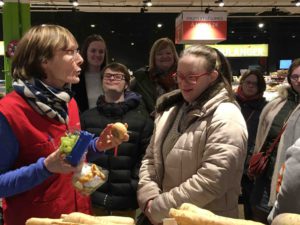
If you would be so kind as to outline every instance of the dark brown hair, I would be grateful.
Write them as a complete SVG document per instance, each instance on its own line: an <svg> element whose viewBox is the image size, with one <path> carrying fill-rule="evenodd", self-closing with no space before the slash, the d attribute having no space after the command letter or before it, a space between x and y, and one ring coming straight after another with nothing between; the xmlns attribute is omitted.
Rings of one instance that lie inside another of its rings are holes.
<svg viewBox="0 0 300 225"><path fill-rule="evenodd" d="M104 73L107 69L111 69L111 70L124 73L125 80L128 85L129 85L130 81L130 74L127 67L124 65L120 63L114 62L109 64L104 67L101 73L101 80L103 80L103 77Z"/></svg>
<svg viewBox="0 0 300 225"><path fill-rule="evenodd" d="M81 66L83 72L86 71L87 67L88 67L87 52L89 46L92 42L99 41L104 43L105 47L105 54L103 62L100 68L100 71L107 65L108 61L108 54L105 40L103 39L101 35L95 34L91 34L93 35L88 36L84 41L82 45L80 53L84 61L82 65Z"/></svg>
<svg viewBox="0 0 300 225"><path fill-rule="evenodd" d="M248 70L244 73L243 73L240 79L240 84L243 84L246 78L250 76L251 75L255 75L257 78L257 83L258 93L256 94L262 94L266 89L266 83L262 73L258 70Z"/></svg>

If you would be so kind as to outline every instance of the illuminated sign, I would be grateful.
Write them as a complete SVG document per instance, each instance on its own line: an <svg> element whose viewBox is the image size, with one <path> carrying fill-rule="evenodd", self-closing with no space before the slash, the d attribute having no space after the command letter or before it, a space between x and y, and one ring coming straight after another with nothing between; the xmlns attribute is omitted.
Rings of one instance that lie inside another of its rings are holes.
<svg viewBox="0 0 300 225"><path fill-rule="evenodd" d="M221 45L208 45L215 48L222 52L226 57L268 57L268 44L245 44L227 45L223 44L225 45L219 44Z"/></svg>
<svg viewBox="0 0 300 225"><path fill-rule="evenodd" d="M188 12L183 12L176 18L175 27L176 31L175 32L175 41L177 44L208 43L215 43L226 40L227 34L227 13L223 12L212 12L208 14L203 12L186 11Z"/></svg>

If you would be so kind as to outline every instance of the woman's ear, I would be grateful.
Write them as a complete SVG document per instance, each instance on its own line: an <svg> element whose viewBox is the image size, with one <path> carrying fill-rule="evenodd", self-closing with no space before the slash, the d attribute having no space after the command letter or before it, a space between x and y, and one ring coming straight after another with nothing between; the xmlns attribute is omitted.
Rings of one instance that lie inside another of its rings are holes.
<svg viewBox="0 0 300 225"><path fill-rule="evenodd" d="M124 87L124 91L126 91L128 88L129 87L127 81Z"/></svg>
<svg viewBox="0 0 300 225"><path fill-rule="evenodd" d="M44 70L46 68L48 64L48 60L44 58L44 59L41 60L41 66Z"/></svg>
<svg viewBox="0 0 300 225"><path fill-rule="evenodd" d="M214 82L219 76L219 72L217 70L213 70L210 74L211 82Z"/></svg>

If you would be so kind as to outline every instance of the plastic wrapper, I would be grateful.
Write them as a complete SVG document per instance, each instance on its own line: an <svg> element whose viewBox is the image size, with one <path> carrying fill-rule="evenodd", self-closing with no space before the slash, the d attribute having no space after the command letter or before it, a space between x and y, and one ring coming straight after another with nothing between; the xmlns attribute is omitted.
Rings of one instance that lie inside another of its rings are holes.
<svg viewBox="0 0 300 225"><path fill-rule="evenodd" d="M88 145L92 139L94 135L86 131L77 131L75 132L69 133L65 136L61 137L60 151L65 154L66 154L66 161L70 163L73 166L77 166L85 152L86 152Z"/></svg>
<svg viewBox="0 0 300 225"><path fill-rule="evenodd" d="M92 193L107 181L108 177L108 171L103 169L95 164L88 163L84 163L84 164L81 170L73 175L72 182L74 187L83 194L88 195Z"/></svg>

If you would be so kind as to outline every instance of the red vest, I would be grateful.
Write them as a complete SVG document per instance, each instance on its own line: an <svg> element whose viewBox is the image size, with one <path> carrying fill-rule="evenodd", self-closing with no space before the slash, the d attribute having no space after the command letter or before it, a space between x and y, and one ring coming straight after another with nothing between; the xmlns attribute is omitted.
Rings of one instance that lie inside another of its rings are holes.
<svg viewBox="0 0 300 225"><path fill-rule="evenodd" d="M0 111L6 118L18 140L19 146L19 154L13 169L19 168L36 162L41 157L46 157L51 153L57 149L59 145L60 137L64 135L67 130L80 129L79 115L77 105L73 98L68 105L69 115L69 123L68 127L55 120L39 114L16 92L12 92L0 101ZM4 225L24 225L26 220L31 217L38 217L59 218L61 214L65 214L77 211L90 214L90 199L78 193L73 187L71 183L72 174L54 174L42 183L28 191L3 199L4 221Z"/></svg>

